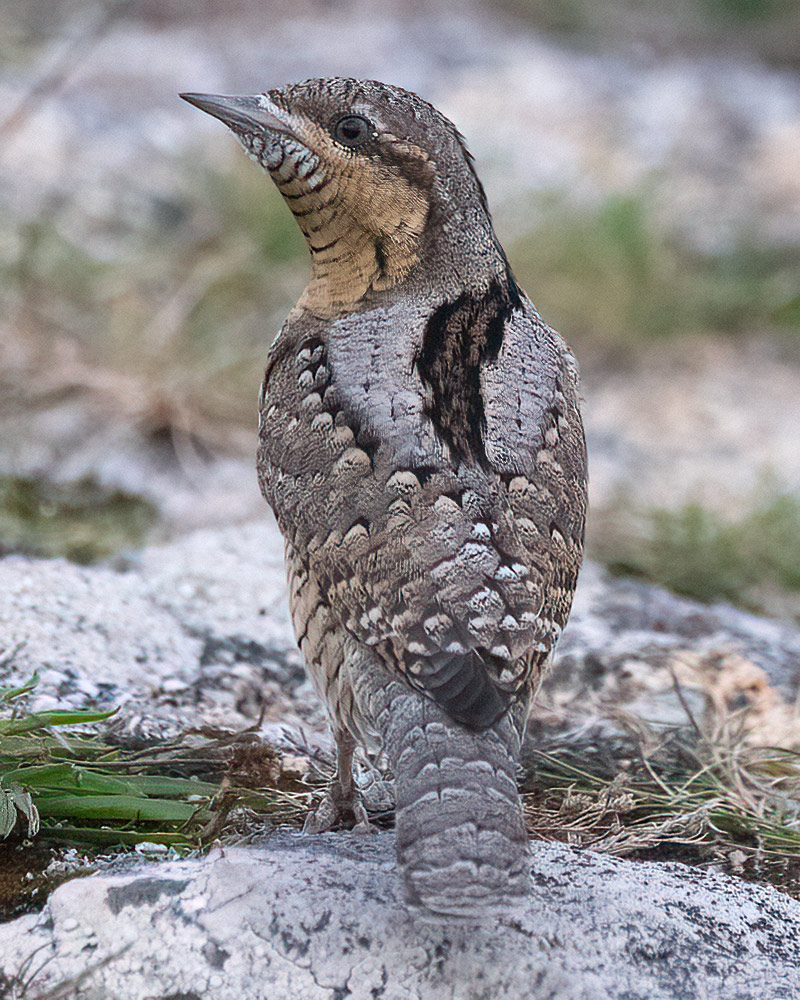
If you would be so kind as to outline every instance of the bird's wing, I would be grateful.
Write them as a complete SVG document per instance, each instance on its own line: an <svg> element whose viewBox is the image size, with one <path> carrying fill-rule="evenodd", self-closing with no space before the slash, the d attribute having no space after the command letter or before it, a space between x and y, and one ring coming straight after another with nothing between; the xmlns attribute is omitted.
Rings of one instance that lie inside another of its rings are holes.
<svg viewBox="0 0 800 1000"><path fill-rule="evenodd" d="M548 657L568 616L582 554L585 511L585 449L577 396L577 374L573 360L562 341L539 320L531 304L509 316L498 354L480 365L480 387L485 425L481 430L485 458L471 473L476 485L470 489L470 473L461 472L460 490L438 496L406 534L405 544L422 570L417 586L421 590L403 633L402 649L394 643L407 675L459 720L480 727L491 723L529 683Z"/></svg>

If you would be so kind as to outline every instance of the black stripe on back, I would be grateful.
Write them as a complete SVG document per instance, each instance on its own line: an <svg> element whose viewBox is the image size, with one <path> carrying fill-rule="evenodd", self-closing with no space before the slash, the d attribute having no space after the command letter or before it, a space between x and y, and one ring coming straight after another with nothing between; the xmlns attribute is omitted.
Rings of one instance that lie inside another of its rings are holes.
<svg viewBox="0 0 800 1000"><path fill-rule="evenodd" d="M484 438L486 423L480 384L480 371L483 363L497 358L502 345L506 324L512 312L520 306L519 290L511 273L508 269L505 274L495 278L483 294L466 291L453 301L443 303L433 313L427 323L416 365L423 384L430 390L431 401L425 410L440 436L457 459L485 464Z"/></svg>

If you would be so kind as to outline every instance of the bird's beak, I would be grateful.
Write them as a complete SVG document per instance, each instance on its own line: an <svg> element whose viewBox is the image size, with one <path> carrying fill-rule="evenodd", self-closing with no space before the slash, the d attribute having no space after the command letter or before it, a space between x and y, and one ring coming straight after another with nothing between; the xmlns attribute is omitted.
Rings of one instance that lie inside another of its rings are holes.
<svg viewBox="0 0 800 1000"><path fill-rule="evenodd" d="M184 100L221 121L235 131L245 130L249 132L264 130L288 134L292 134L291 122L289 114L276 105L265 95L243 96L230 96L192 93L183 93L178 95Z"/></svg>

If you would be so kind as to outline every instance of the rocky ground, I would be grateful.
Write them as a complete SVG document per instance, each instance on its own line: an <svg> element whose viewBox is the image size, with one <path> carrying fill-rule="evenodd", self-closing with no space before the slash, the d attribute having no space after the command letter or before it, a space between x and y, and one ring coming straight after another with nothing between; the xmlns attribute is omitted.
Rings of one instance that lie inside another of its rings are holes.
<svg viewBox="0 0 800 1000"><path fill-rule="evenodd" d="M408 998L520 996L578 998L791 998L800 988L800 903L776 891L679 865L616 860L554 844L532 843L534 886L526 909L467 937L458 928L421 926L402 910L389 835L334 834L315 840L280 834L251 847L224 848L205 859L137 864L123 858L55 891L41 913L24 916L0 927L0 985L43 963L33 982L40 991L87 972L81 995L123 997L227 996L335 998L350 995ZM154 740L203 723L240 729L263 717L261 733L279 744L327 747L324 713L304 676L288 620L280 541L275 525L265 518L238 526L200 531L143 552L118 570L10 556L0 562L0 621L3 627L0 685L16 685L40 671L31 709L121 706L112 727L118 739ZM644 584L615 580L588 564L558 658L532 720L534 730L616 730L621 713L660 725L701 723L705 714L736 708L750 740L800 746L797 700L800 631L723 606L705 607Z"/></svg>
<svg viewBox="0 0 800 1000"><path fill-rule="evenodd" d="M523 997L533 1000L676 1000L792 1000L800 989L800 904L774 891L675 865L631 864L554 844L532 844L531 865L534 887L527 903L509 916L478 927L423 922L403 907L390 834L360 837L281 834L258 846L213 851L205 860L176 862L76 880L56 891L43 912L0 927L0 990L33 953L44 968L33 980L36 987L72 980L84 998L216 998L220 1000L335 1000L346 997L391 1000L490 1000Z"/></svg>

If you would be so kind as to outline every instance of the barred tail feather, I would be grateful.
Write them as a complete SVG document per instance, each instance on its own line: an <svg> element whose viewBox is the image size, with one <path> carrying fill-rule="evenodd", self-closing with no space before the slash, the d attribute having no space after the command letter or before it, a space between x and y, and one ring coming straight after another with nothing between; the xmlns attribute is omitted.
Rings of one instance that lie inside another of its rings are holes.
<svg viewBox="0 0 800 1000"><path fill-rule="evenodd" d="M396 830L398 859L403 873L408 903L434 915L480 918L509 908L528 891L527 839L515 775L519 746L518 733L507 716L484 732L473 732L454 722L429 699L407 691L396 695L382 713L384 745L396 778Z"/></svg>

